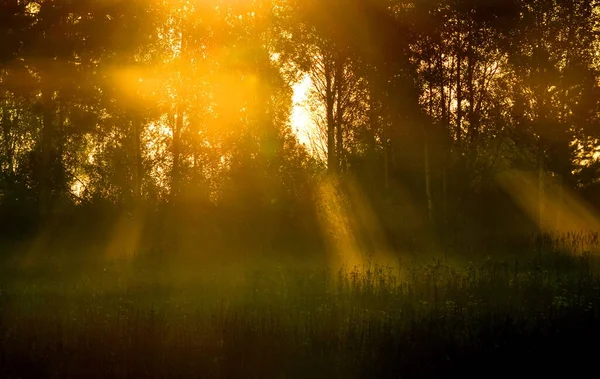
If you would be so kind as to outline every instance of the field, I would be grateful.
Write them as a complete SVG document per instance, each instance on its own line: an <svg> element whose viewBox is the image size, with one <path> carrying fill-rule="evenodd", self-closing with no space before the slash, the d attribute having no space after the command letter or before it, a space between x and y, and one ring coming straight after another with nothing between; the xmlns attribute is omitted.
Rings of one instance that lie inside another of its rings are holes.
<svg viewBox="0 0 600 379"><path fill-rule="evenodd" d="M43 273L4 269L0 287L0 378L142 378L423 378L535 376L564 374L574 377L596 370L595 361L600 351L600 285L594 253L577 251L578 237L553 240L510 255L488 256L459 261L445 258L400 262L396 268L367 261L360 267L333 268L277 263L260 263L248 268L232 265L198 269L132 264L125 269L114 266L87 268L76 275L62 275L59 267L47 267Z"/></svg>

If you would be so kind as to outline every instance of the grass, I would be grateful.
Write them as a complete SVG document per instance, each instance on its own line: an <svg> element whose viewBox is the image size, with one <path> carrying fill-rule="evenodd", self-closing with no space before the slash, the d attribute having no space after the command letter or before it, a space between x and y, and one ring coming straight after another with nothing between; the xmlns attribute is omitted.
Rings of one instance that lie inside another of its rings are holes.
<svg viewBox="0 0 600 379"><path fill-rule="evenodd" d="M590 254L570 255L552 244L516 259L485 259L472 263L450 264L439 261L394 268L372 264L338 270L270 264L259 269L223 268L172 272L135 266L126 271L107 269L88 270L68 279L59 276L22 280L16 275L0 284L0 378L65 378L69 377L160 378L184 377L199 378L414 378L493 377L566 374L573 376L594 368L600 334L600 280L595 273L595 261Z"/></svg>

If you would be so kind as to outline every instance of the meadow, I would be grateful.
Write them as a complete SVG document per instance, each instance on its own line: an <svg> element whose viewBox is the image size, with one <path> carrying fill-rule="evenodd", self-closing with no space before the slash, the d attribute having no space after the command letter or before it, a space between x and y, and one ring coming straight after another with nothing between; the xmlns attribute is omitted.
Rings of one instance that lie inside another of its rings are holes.
<svg viewBox="0 0 600 379"><path fill-rule="evenodd" d="M245 268L235 264L206 267L176 267L139 262L123 267L102 265L77 272L48 264L34 274L5 265L0 283L0 377L5 378L188 378L444 378L567 375L574 378L595 369L600 333L600 278L596 274L596 259L593 246L598 236L571 235L558 238L546 238L503 255L480 254L461 261L450 256L399 260L395 267L381 265L368 259L360 266L338 268L266 261Z"/></svg>

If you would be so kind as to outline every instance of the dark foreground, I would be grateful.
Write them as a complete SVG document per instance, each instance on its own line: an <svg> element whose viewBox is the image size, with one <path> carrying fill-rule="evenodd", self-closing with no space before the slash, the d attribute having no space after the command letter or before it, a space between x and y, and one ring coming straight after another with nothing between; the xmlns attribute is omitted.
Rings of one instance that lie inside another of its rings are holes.
<svg viewBox="0 0 600 379"><path fill-rule="evenodd" d="M0 378L168 378L179 377L202 378L434 378L558 376L576 377L595 372L600 349L600 279L593 273L594 259L590 255L576 256L550 252L522 259L488 260L474 264L456 265L437 263L397 271L374 265L343 271L274 267L242 272L226 271L176 276L140 268L91 272L70 281L35 280L14 278L2 284L0 295Z"/></svg>

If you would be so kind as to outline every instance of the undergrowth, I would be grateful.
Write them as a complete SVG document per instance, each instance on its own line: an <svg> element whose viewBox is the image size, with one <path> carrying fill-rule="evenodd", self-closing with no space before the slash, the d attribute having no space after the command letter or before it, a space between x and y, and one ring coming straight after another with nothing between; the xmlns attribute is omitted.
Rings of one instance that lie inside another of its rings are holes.
<svg viewBox="0 0 600 379"><path fill-rule="evenodd" d="M594 367L600 328L597 321L600 310L600 281L594 272L594 258L588 254L573 256L556 249L522 259L490 259L458 266L438 261L425 265L393 268L372 263L335 270L275 266L236 275L205 271L184 282L141 269L115 274L82 275L77 281L3 282L0 286L0 378L64 378L68 377L109 378L162 378L183 377L208 378L392 378L501 377L508 375L575 375Z"/></svg>

